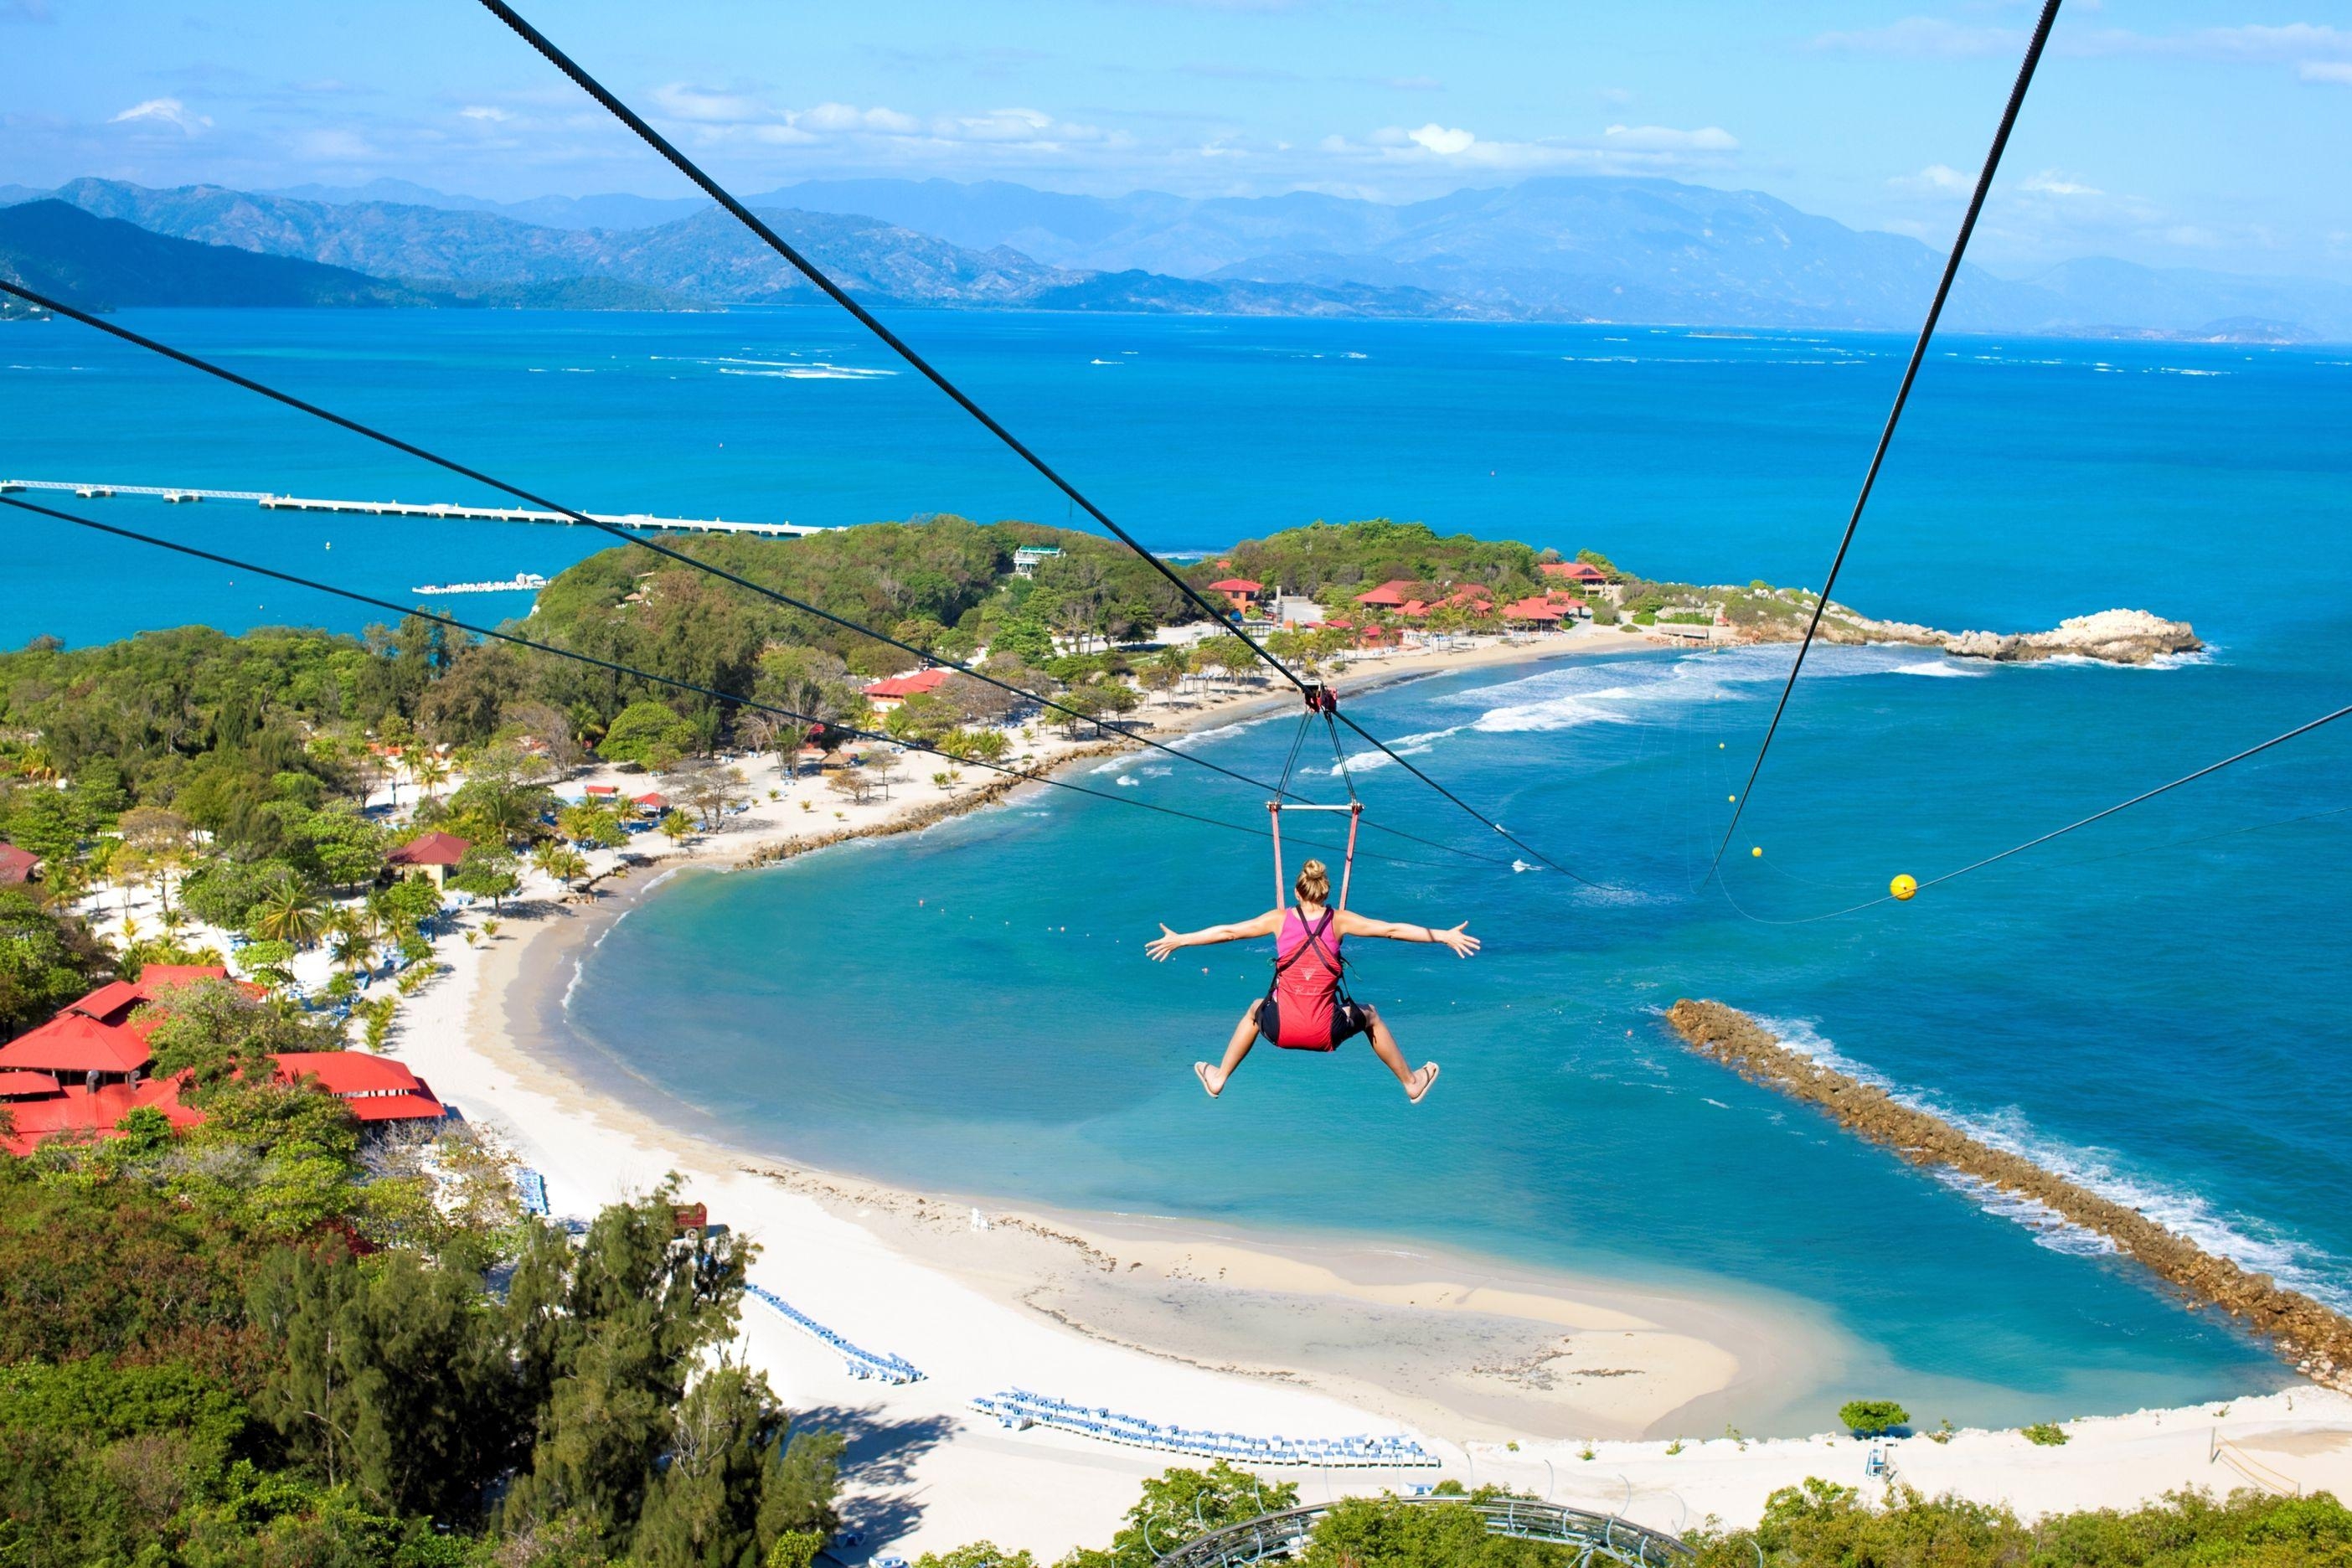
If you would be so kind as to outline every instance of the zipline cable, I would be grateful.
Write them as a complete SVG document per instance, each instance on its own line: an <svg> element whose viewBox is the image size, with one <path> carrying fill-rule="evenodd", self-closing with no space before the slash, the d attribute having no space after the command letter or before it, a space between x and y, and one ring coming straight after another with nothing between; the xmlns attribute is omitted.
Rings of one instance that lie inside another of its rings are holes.
<svg viewBox="0 0 2352 1568"><path fill-rule="evenodd" d="M1945 873L1918 881L1913 896L2063 837L2352 715L2351 704L2315 718L2063 826ZM1769 920L1750 914L1733 899L1727 881L1717 878L1725 897L1740 913L1761 923L1791 925L1835 919L1896 900L1891 892L1836 911L1793 920ZM2157 845L2117 853L2139 853L2173 845ZM2297 822L2334 814L2325 812L2287 821ZM2286 824L2255 824L2258 828ZM2192 837L2181 843L2202 842Z"/></svg>
<svg viewBox="0 0 2352 1568"><path fill-rule="evenodd" d="M1076 718L1099 722L1097 716L998 679L971 666L934 655L891 636L629 531L623 525L603 521L350 417L1 278L0 291L230 384L543 510L752 592L767 599L882 643L929 663L942 665L1012 695ZM1271 785L1176 746L1131 733L1127 738L1264 791ZM1384 826L1380 831L1440 850L1499 865L1497 859Z"/></svg>
<svg viewBox="0 0 2352 1568"><path fill-rule="evenodd" d="M2045 0L1937 286L1812 612L1811 617L1747 780L1708 868L1716 876L1748 802L1807 656L1812 645L1942 312L2059 11L2062 0Z"/></svg>
<svg viewBox="0 0 2352 1568"><path fill-rule="evenodd" d="M1214 624L1224 625L1227 611L1213 605L953 382L858 302L817 265L803 254L503 0L481 0L485 7L686 177L1067 498L1137 553ZM1599 886L1526 844L1343 714L1340 721L1404 770L1536 860L1588 886ZM1228 631L1305 696L1313 688L1238 626Z"/></svg>
<svg viewBox="0 0 2352 1568"><path fill-rule="evenodd" d="M1160 805L1142 799L1090 789L1042 774L978 759L960 757L929 744L834 723L820 718L493 628L482 627L441 615L204 549L92 520L0 493L0 505L350 601L446 627L804 724L821 724L866 741L905 746L960 766L976 766L1010 777L1226 830L1266 838L1265 830ZM1398 864L1427 865L1380 857Z"/></svg>

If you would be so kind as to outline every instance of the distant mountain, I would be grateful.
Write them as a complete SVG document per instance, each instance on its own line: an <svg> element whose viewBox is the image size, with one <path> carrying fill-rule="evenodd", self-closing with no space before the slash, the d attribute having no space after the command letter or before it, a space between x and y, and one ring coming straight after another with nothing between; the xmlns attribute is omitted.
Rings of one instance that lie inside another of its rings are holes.
<svg viewBox="0 0 2352 1568"><path fill-rule="evenodd" d="M635 284L602 278L571 278L541 282L449 281L435 286L384 279L351 268L160 235L121 219L100 217L61 200L44 199L0 207L0 275L61 301L91 310L132 307L408 307L455 306L656 310L675 304L674 297Z"/></svg>
<svg viewBox="0 0 2352 1568"><path fill-rule="evenodd" d="M653 198L618 193L581 197L544 196L509 204L446 193L406 181L382 178L360 186L343 187L307 184L257 194L336 205L382 203L488 213L542 226L570 229L600 228L614 230L650 227L688 216L712 205L702 197Z"/></svg>
<svg viewBox="0 0 2352 1568"><path fill-rule="evenodd" d="M657 227L615 231L551 229L487 213L374 201L344 205L200 186L157 191L117 182L86 179L60 187L57 197L90 212L176 237L303 259L401 281L415 289L472 302L485 290L604 280L646 291L646 300L761 303L817 297L799 273L714 205ZM1420 291L1314 283L1217 282L1130 276L1117 280L1047 267L1007 247L976 252L866 216L768 209L761 215L849 289L875 303L964 309L1146 310L1272 315L1336 314L1411 316L1458 313L1460 308Z"/></svg>
<svg viewBox="0 0 2352 1568"><path fill-rule="evenodd" d="M125 306L297 306L411 305L429 302L414 294L353 270L160 236L126 222L98 217L62 201L44 199L0 208L0 272L28 289L88 310Z"/></svg>
<svg viewBox="0 0 2352 1568"><path fill-rule="evenodd" d="M861 297L877 303L962 309L1045 309L1586 321L1894 330L1915 327L1941 265L1940 253L1905 237L1851 228L1758 193L1721 191L1660 179L1546 178L1400 205L1314 194L1197 200L1146 192L1110 199L1043 192L1010 183L882 180L807 182L750 199L761 215ZM601 280L675 299L745 303L811 297L793 270L709 204L619 195L499 205L395 182L263 195L204 185L161 191L110 181L78 180L54 193L60 200L169 236L309 260L445 292ZM2095 259L2075 260L2020 280L1966 268L1946 319L1958 331L2272 341L2352 338L2352 286L2312 279L2250 278Z"/></svg>

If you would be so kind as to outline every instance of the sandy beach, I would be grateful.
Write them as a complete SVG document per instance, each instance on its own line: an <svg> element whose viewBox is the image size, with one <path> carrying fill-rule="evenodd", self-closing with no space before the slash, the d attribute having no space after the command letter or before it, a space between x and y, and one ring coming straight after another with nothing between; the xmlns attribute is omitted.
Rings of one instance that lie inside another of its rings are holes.
<svg viewBox="0 0 2352 1568"><path fill-rule="evenodd" d="M1813 1475L1861 1485L1869 1446L1843 1436L1700 1441L1699 1413L1729 1392L1822 1376L1842 1355L1841 1337L1794 1302L1687 1294L1544 1274L1432 1252L1243 1233L1189 1221L1027 1211L951 1193L913 1193L744 1153L702 1135L661 1089L583 1070L561 1006L578 956L667 874L718 875L788 836L886 828L892 818L951 812L983 775L908 784L892 802L846 807L814 782L753 772L753 810L580 903L533 879L495 932L442 944L448 973L404 1006L390 1046L469 1121L495 1132L545 1179L555 1214L580 1216L678 1173L683 1194L761 1247L752 1280L864 1349L907 1357L925 1376L899 1386L848 1378L840 1355L757 1300L745 1303L741 1349L804 1422L848 1432L849 1559L907 1555L982 1538L1049 1556L1108 1539L1143 1478L1183 1458L1042 1429L1004 1430L969 1402L1014 1387L1184 1426L1264 1436L1412 1435L1441 1463L1433 1468L1296 1472L1306 1496L1429 1484L1445 1474L1617 1510L1659 1529L1753 1518L1770 1490ZM2034 1447L2013 1431L1893 1443L1895 1473L1907 1485L2008 1501L2025 1512L2136 1502L2186 1486L2352 1489L2352 1397L2310 1387L2218 1406L2078 1423L2063 1448ZM1432 672L1643 646L1641 638L1588 631L1550 640L1366 659L1350 669L1348 690ZM1162 733L1229 722L1288 701L1282 693L1244 688L1153 716ZM1076 742L1039 742L1034 755L1045 765Z"/></svg>

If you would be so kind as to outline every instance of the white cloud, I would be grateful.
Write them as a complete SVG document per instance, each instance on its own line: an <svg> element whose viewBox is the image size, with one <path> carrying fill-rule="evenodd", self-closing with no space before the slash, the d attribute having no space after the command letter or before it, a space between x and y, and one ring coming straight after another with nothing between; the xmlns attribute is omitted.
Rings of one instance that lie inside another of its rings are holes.
<svg viewBox="0 0 2352 1568"><path fill-rule="evenodd" d="M173 98L158 98L142 101L111 117L109 123L115 124L153 122L172 125L186 134L193 135L211 127L213 121L207 117L190 113L180 100Z"/></svg>
<svg viewBox="0 0 2352 1568"><path fill-rule="evenodd" d="M1612 147L1654 152L1728 152L1738 149L1738 141L1720 127L1708 126L1690 131L1657 126L1630 126L1613 123L1603 132Z"/></svg>
<svg viewBox="0 0 2352 1568"><path fill-rule="evenodd" d="M1915 16L1875 28L1825 32L1817 36L1811 46L1817 49L1860 53L1939 58L2004 54L2021 50L2026 35L2012 29L1990 26L1966 26L1938 18Z"/></svg>
<svg viewBox="0 0 2352 1568"><path fill-rule="evenodd" d="M502 122L511 118L506 110L492 106L472 105L461 109L458 112L460 118L481 122L493 123Z"/></svg>
<svg viewBox="0 0 2352 1568"><path fill-rule="evenodd" d="M826 102L801 109L774 105L747 92L675 84L657 89L654 99L667 116L690 123L703 142L745 141L772 145L829 145L891 154L950 148L984 148L1016 153L1062 152L1077 145L1125 147L1129 138L1090 124L1066 121L1035 108L1010 107L973 112L919 116L887 107Z"/></svg>
<svg viewBox="0 0 2352 1568"><path fill-rule="evenodd" d="M1442 156L1452 157L1469 152L1476 141L1475 134L1465 129L1443 127L1433 122L1408 133L1410 141L1418 145Z"/></svg>
<svg viewBox="0 0 2352 1568"><path fill-rule="evenodd" d="M1912 174L1896 176L1889 180L1888 184L1899 188L1926 191L1954 193L1967 191L1972 188L1973 183L1971 176L1948 165L1935 163Z"/></svg>
<svg viewBox="0 0 2352 1568"><path fill-rule="evenodd" d="M2306 61L2300 68L2300 78L2305 81L2352 85L2352 61Z"/></svg>
<svg viewBox="0 0 2352 1568"><path fill-rule="evenodd" d="M2068 197L2104 195L2104 192L2095 187L2065 178L2054 171L2045 170L2024 180L2019 187L2021 192Z"/></svg>

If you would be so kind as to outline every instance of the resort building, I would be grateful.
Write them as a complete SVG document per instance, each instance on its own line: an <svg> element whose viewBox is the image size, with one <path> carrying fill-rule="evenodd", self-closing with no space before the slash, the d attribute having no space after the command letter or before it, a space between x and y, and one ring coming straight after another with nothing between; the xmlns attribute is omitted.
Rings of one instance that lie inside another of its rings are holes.
<svg viewBox="0 0 2352 1568"><path fill-rule="evenodd" d="M1529 597L1505 606L1500 614L1507 623L1534 627L1555 626L1570 616L1570 612L1542 597Z"/></svg>
<svg viewBox="0 0 2352 1568"><path fill-rule="evenodd" d="M395 875L416 873L425 876L437 887L445 886L448 875L456 869L471 846L468 841L436 830L393 848L385 858Z"/></svg>
<svg viewBox="0 0 2352 1568"><path fill-rule="evenodd" d="M21 885L32 879L37 874L41 864L41 858L12 844L0 842L0 885Z"/></svg>
<svg viewBox="0 0 2352 1568"><path fill-rule="evenodd" d="M1608 574L1583 562L1543 563L1538 569L1547 576L1561 580L1572 585L1595 588L1606 585L1610 581Z"/></svg>
<svg viewBox="0 0 2352 1568"><path fill-rule="evenodd" d="M1238 619L1247 616L1264 586L1260 582L1245 578L1234 577L1221 580L1211 584L1210 591L1223 595L1226 599L1232 615Z"/></svg>
<svg viewBox="0 0 2352 1568"><path fill-rule="evenodd" d="M1298 627L1322 625L1327 617L1325 608L1311 598L1302 595L1277 595L1273 601L1271 619L1286 627Z"/></svg>
<svg viewBox="0 0 2352 1568"><path fill-rule="evenodd" d="M863 689L864 694L877 710L887 711L898 706L910 697L935 691L945 682L950 672L943 668L932 668L868 684Z"/></svg>
<svg viewBox="0 0 2352 1568"><path fill-rule="evenodd" d="M0 1109L6 1111L0 1148L21 1156L60 1134L103 1138L120 1135L120 1121L132 1110L152 1107L177 1129L199 1124L204 1113L181 1102L187 1074L149 1077L154 1058L148 1038L152 1025L139 1011L172 991L205 981L228 978L221 965L147 965L137 982L113 981L67 1007L47 1022L0 1048ZM287 1085L310 1080L343 1100L362 1123L439 1119L446 1110L423 1081L398 1061L361 1052L290 1053L277 1059L275 1078Z"/></svg>
<svg viewBox="0 0 2352 1568"><path fill-rule="evenodd" d="M1064 552L1058 546L1021 546L1013 552L1013 562L1015 574L1024 578L1034 577L1036 568L1042 562L1060 556Z"/></svg>
<svg viewBox="0 0 2352 1568"><path fill-rule="evenodd" d="M1391 580L1366 593L1356 595L1356 602L1368 607L1395 609L1400 608L1408 602L1417 585L1412 580Z"/></svg>

